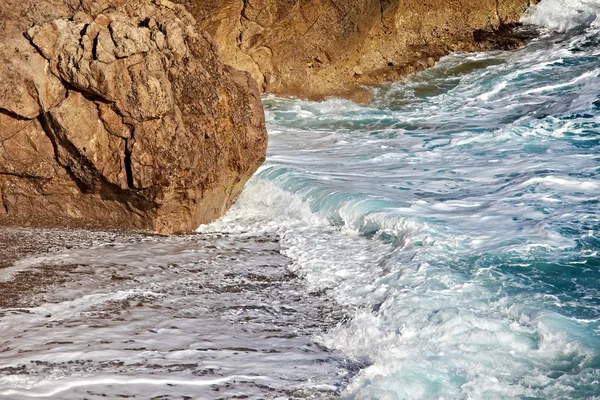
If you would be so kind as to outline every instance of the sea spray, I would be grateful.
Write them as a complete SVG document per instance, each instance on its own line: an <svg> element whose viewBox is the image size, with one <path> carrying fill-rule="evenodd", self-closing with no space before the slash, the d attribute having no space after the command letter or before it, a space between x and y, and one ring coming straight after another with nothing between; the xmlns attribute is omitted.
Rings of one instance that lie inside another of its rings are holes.
<svg viewBox="0 0 600 400"><path fill-rule="evenodd" d="M598 26L597 16L600 11L600 3L596 0L544 0L543 2L530 8L522 18L523 23L538 25L547 28L561 32L565 32L576 27L585 26Z"/></svg>

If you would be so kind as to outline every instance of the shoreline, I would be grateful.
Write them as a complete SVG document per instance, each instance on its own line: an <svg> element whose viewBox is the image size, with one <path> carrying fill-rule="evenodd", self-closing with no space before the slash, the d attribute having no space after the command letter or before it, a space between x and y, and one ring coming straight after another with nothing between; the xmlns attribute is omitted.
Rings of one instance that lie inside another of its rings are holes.
<svg viewBox="0 0 600 400"><path fill-rule="evenodd" d="M340 4L324 1L316 1L309 4L293 1L285 6L276 1L265 1L259 4L245 3L238 6L226 3L212 4L195 4L188 0L178 0L187 7L196 19L200 27L211 35L220 58L228 65L247 72L255 79L262 93L318 101L331 97L341 97L360 103L368 102L370 94L366 87L403 79L432 65L442 57L454 52L512 49L524 45L527 39L511 31L520 24L520 19L529 7L538 4L537 0L508 0L501 3L490 1L467 1L460 4L411 1L399 2L394 0L381 2L378 7L361 0Z"/></svg>
<svg viewBox="0 0 600 400"><path fill-rule="evenodd" d="M0 368L5 378L0 380L0 395L9 395L15 399L60 392L65 400L94 392L98 397L124 395L131 397L161 394L184 396L218 395L222 397L249 395L332 398L350 377L352 366L338 354L321 346L314 338L346 317L344 310L321 293L307 293L300 278L287 269L289 260L280 253L278 238L269 236L259 237L222 234L163 236L104 231L1 228L0 237L4 249L13 249L12 263L3 256L4 268L0 268L0 289L6 295L0 302L0 325L5 333L0 342ZM129 383L148 378L164 382L156 387ZM117 380L109 385L101 382L112 376ZM57 374L63 378L56 381L51 377ZM204 386L194 381L210 382Z"/></svg>

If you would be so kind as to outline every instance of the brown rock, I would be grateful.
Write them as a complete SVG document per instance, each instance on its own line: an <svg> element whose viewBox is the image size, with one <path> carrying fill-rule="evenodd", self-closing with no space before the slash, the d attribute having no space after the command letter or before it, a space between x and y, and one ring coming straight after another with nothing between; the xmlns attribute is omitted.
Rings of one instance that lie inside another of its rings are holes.
<svg viewBox="0 0 600 400"><path fill-rule="evenodd" d="M31 46L27 40L20 35L10 35L0 42L0 64L2 69L0 77L0 109L17 117L30 119L36 117L41 111L50 109L57 104L64 98L66 91L59 79L52 75L43 72L49 63Z"/></svg>
<svg viewBox="0 0 600 400"><path fill-rule="evenodd" d="M117 50L111 35L107 28L99 30L97 37L96 38L96 48L94 56L100 62L109 64L117 60L115 55Z"/></svg>
<svg viewBox="0 0 600 400"><path fill-rule="evenodd" d="M121 58L128 57L135 54L148 52L150 49L150 30L146 28L141 28L134 25L128 21L122 22L117 20L112 22L109 26L112 39L115 45L114 54L117 58Z"/></svg>
<svg viewBox="0 0 600 400"><path fill-rule="evenodd" d="M60 165L69 169L74 176L81 182L85 182L89 187L100 188L102 184L94 177L98 173L109 182L118 186L123 189L127 188L127 179L125 169L125 149L126 141L122 138L112 135L107 131L98 111L97 105L88 100L79 92L71 91L67 99L47 114L47 121L57 144L57 159ZM77 115L72 114L76 111Z"/></svg>
<svg viewBox="0 0 600 400"><path fill-rule="evenodd" d="M119 0L43 3L45 11L23 18L19 12L33 8L26 0L20 3L16 14L8 13L3 0L0 15L7 17L0 30L0 195L0 223L14 221L153 229L162 232L189 231L222 215L235 199L246 181L264 160L266 148L264 118L257 87L247 74L232 69L219 62L208 39L196 30L194 18L181 6L167 1Z"/></svg>
<svg viewBox="0 0 600 400"><path fill-rule="evenodd" d="M367 100L370 92L362 86L400 79L408 74L426 68L441 57L453 51L470 51L518 45L524 42L516 40L506 41L488 40L493 32L504 26L516 22L532 0L318 0L229 0L217 1L177 0L189 8L202 28L211 34L216 43L220 58L233 67L247 71L255 78L264 92L287 96L298 96L316 100L333 95L347 97L357 100Z"/></svg>

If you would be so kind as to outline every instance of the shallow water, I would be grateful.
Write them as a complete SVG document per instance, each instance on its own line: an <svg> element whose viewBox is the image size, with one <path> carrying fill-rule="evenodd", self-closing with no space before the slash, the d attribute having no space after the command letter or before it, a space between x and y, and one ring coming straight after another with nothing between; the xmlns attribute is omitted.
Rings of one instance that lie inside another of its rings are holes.
<svg viewBox="0 0 600 400"><path fill-rule="evenodd" d="M314 335L334 325L344 314L334 303L325 303L322 295L305 291L298 279L286 268L289 260L281 254L278 238L272 236L232 235L200 235L167 237L82 231L38 230L2 230L0 236L29 244L31 249L51 243L51 249L44 248L42 254L25 256L8 268L0 269L0 288L5 290L33 280L31 293L22 290L18 303L0 306L0 398L13 400L37 398L58 399L90 399L111 398L149 399L286 398L321 398L333 395L357 367L314 342Z"/></svg>
<svg viewBox="0 0 600 400"><path fill-rule="evenodd" d="M235 207L224 219L200 231L252 232L278 234L294 271L304 277L310 290L323 290L351 312L353 318L320 336L321 343L367 365L340 394L344 397L365 399L460 398L580 399L600 397L600 179L600 33L594 21L600 2L547 0L525 17L526 21L542 25L542 37L519 51L452 55L411 79L378 87L371 105L358 105L335 98L322 103L265 98L270 144L267 162L249 184Z"/></svg>

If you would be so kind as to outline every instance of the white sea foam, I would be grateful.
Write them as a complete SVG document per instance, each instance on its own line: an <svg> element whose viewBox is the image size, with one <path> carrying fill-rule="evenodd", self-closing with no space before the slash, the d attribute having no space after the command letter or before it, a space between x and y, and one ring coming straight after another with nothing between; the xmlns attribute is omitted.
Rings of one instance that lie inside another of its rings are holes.
<svg viewBox="0 0 600 400"><path fill-rule="evenodd" d="M569 179L559 178L551 176L539 177L529 179L521 184L523 186L527 186L535 184L540 184L551 187L555 189L571 191L579 191L600 193L600 183L596 181L592 181L577 179Z"/></svg>
<svg viewBox="0 0 600 400"><path fill-rule="evenodd" d="M269 381L269 377L236 375L212 379L204 379L186 380L151 378L101 377L96 377L92 379L71 379L67 382L62 382L58 385L54 382L46 381L27 388L29 390L20 390L16 389L0 390L0 396L5 396L9 398L25 397L30 398L55 398L62 393L69 391L72 392L77 389L84 388L89 391L99 386L101 390L108 386L118 387L129 386L143 386L147 388L145 391L152 392L148 388L154 386L164 386L205 387L221 385L228 382L238 380Z"/></svg>
<svg viewBox="0 0 600 400"><path fill-rule="evenodd" d="M596 23L598 14L600 11L600 3L596 0L544 0L537 5L532 6L522 19L522 22L538 25L561 32L565 32L578 26L588 26Z"/></svg>
<svg viewBox="0 0 600 400"><path fill-rule="evenodd" d="M581 266L594 257L593 244L600 221L594 207L599 199L597 143L598 115L594 108L599 82L595 60L595 34L589 31L580 36L561 39L550 35L517 52L450 56L440 61L436 67L403 82L379 88L373 104L349 107L344 101L324 103L322 113L314 102L266 99L271 138L268 163L249 184L229 215L203 230L274 231L281 237L285 252L293 261L291 268L305 278L310 290L327 290L334 299L354 310L350 320L321 336L322 343L365 365L343 393L346 398L370 399L435 398L582 398L594 393L599 345L593 333L600 328L595 320L594 288L581 289ZM569 297L580 290L590 290L583 298ZM479 63L484 66L469 71L468 63Z"/></svg>
<svg viewBox="0 0 600 400"><path fill-rule="evenodd" d="M582 81L590 80L588 78L597 78L600 71L600 69L595 69L595 70L587 72L567 82L539 87L527 90L522 93L526 95L547 92L563 88L572 86Z"/></svg>

